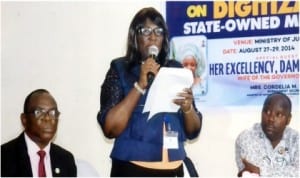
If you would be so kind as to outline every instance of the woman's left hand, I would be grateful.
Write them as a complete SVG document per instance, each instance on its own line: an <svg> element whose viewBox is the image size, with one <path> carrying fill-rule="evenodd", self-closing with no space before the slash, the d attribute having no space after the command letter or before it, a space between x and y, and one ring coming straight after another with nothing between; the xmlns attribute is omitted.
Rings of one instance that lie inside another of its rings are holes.
<svg viewBox="0 0 300 178"><path fill-rule="evenodd" d="M189 136L193 137L192 135L199 133L199 132L201 128L201 119L199 114L198 114L193 106L193 93L191 88L184 88L183 91L177 94L178 98L173 100L174 103L180 106L184 116L184 125L186 134L191 135Z"/></svg>
<svg viewBox="0 0 300 178"><path fill-rule="evenodd" d="M175 99L172 101L176 104L180 106L183 112L187 112L191 109L193 101L193 94L191 88L186 88L182 90L184 91L179 93L176 95L180 98L176 99Z"/></svg>

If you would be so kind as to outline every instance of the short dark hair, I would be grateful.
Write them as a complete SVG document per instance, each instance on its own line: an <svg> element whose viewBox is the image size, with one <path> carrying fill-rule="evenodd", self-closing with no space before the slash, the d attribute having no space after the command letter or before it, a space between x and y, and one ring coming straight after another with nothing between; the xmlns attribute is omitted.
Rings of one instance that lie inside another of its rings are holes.
<svg viewBox="0 0 300 178"><path fill-rule="evenodd" d="M281 92L275 92L271 94L267 96L267 97L264 102L263 107L263 111L265 107L269 104L272 97L276 95L280 95L280 96L284 97L287 102L287 106L286 104L285 106L289 113L291 113L292 109L292 103L289 97L285 94Z"/></svg>
<svg viewBox="0 0 300 178"><path fill-rule="evenodd" d="M147 7L140 10L134 17L130 25L128 34L127 43L127 48L126 57L128 61L129 67L139 62L140 61L136 61L141 58L141 53L139 52L138 45L137 41L138 31L143 26L147 19L151 20L153 23L162 28L164 32L162 45L162 49L157 58L159 63L161 64L161 65L165 63L166 58L168 54L169 49L168 30L166 23L163 17L155 8L151 7Z"/></svg>
<svg viewBox="0 0 300 178"><path fill-rule="evenodd" d="M41 94L46 93L50 94L50 92L48 90L44 89L37 89L33 91L25 98L25 99L23 111L25 113L30 112L27 110L29 110L28 106L31 98L32 98L33 95L37 94Z"/></svg>

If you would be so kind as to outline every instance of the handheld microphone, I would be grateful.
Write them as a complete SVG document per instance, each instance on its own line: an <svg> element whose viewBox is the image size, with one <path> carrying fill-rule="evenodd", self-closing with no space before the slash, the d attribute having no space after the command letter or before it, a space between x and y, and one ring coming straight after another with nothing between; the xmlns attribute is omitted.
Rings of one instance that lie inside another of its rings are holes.
<svg viewBox="0 0 300 178"><path fill-rule="evenodd" d="M148 50L148 53L149 57L153 58L155 61L159 52L159 50L157 46L153 45L151 45Z"/></svg>
<svg viewBox="0 0 300 178"><path fill-rule="evenodd" d="M156 61L158 53L159 53L159 51L157 47L158 46L152 45L151 45L148 50L148 56L152 58L152 59ZM148 88L149 88L153 81L155 76L153 72L148 72L147 75L148 84Z"/></svg>

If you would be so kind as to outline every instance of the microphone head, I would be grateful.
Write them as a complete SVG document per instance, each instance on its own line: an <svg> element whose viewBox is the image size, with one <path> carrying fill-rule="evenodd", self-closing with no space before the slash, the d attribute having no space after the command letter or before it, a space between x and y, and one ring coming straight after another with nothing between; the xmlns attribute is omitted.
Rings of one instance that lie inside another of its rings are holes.
<svg viewBox="0 0 300 178"><path fill-rule="evenodd" d="M159 52L159 50L157 46L153 45L151 45L148 50L148 55L150 56L157 57Z"/></svg>

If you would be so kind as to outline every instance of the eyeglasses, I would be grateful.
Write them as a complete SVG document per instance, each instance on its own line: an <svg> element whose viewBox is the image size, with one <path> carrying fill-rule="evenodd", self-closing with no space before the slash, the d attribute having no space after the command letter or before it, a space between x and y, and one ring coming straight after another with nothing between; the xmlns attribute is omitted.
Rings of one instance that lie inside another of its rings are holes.
<svg viewBox="0 0 300 178"><path fill-rule="evenodd" d="M164 32L163 28L159 27L157 27L153 29L149 27L144 27L140 28L138 32L142 35L144 36L148 36L152 34L153 31L156 36L161 36L165 33Z"/></svg>
<svg viewBox="0 0 300 178"><path fill-rule="evenodd" d="M45 118L46 114L52 119L57 119L59 117L60 113L57 109L53 109L47 110L41 108L37 108L32 111L31 112L27 112L27 114L33 114L36 119L41 119Z"/></svg>

